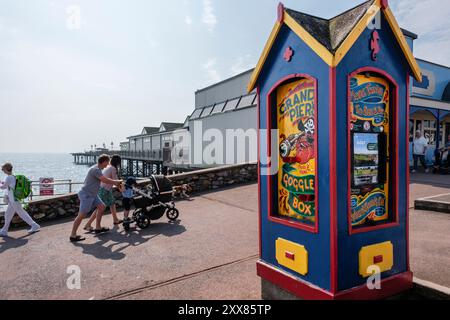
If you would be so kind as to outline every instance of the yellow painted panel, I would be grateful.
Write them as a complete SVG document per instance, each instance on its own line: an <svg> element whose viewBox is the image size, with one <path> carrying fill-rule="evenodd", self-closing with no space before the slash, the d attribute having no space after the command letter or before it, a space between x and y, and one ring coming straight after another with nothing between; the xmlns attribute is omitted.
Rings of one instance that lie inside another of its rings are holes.
<svg viewBox="0 0 450 320"><path fill-rule="evenodd" d="M380 268L380 272L385 272L391 270L394 264L393 244L390 241L382 243L364 247L360 250L359 257L359 272L362 277L368 277L373 274L369 268L373 266L376 266Z"/></svg>
<svg viewBox="0 0 450 320"><path fill-rule="evenodd" d="M279 238L276 242L276 256L277 262L281 265L298 273L305 276L308 272L308 253L305 247L303 246L287 240Z"/></svg>
<svg viewBox="0 0 450 320"><path fill-rule="evenodd" d="M389 188L390 182L390 172L389 161L386 166L387 178L385 184L369 182L370 185L378 186L367 190L364 181L368 179L372 181L373 177L377 177L379 168L378 161L380 160L378 154L373 160L374 154L367 149L363 150L355 144L355 152L354 156L355 162L352 178L355 184L351 192L351 223L353 227L360 226L372 222L385 221L389 219L389 208L387 199L390 198ZM389 137L390 131L390 103L391 95L388 81L381 77L361 75L356 75L351 79L355 86L351 88L350 115L350 120L353 132L355 132L355 138L366 133L372 133L377 134L383 132ZM369 97L373 103L376 98L379 104L372 104L372 108L365 103ZM390 143L390 139L387 139L387 158L389 158Z"/></svg>
<svg viewBox="0 0 450 320"><path fill-rule="evenodd" d="M317 134L316 130L317 114L315 84L313 80L303 79L280 86L277 90L277 102L276 106L279 150L278 199L278 213L283 216L314 227L317 219L316 196L316 172L317 158L316 154L317 144Z"/></svg>

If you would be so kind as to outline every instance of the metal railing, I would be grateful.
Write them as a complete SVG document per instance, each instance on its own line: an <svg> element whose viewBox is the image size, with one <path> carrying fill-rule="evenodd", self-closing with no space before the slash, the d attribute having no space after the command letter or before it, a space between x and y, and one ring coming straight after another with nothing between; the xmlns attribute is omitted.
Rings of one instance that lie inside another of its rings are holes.
<svg viewBox="0 0 450 320"><path fill-rule="evenodd" d="M139 160L163 161L163 149L158 149L154 150L139 150L133 151L129 150L125 151L121 150L111 151L89 151L82 153L75 153L71 155L81 157L97 157L102 154L113 155L118 155L124 158L127 158Z"/></svg>
<svg viewBox="0 0 450 320"><path fill-rule="evenodd" d="M45 199L50 197L61 196L67 195L79 191L75 187L84 184L81 182L74 182L70 179L66 179L62 180L56 180L52 183L40 183L40 181L32 181L32 192L28 198L24 200L25 204L33 200L38 200ZM40 196L40 187L44 185L47 186L54 186L54 191L52 195L46 195ZM6 206L4 202L5 196L0 196L0 208ZM66 186L66 191L61 190L61 186Z"/></svg>
<svg viewBox="0 0 450 320"><path fill-rule="evenodd" d="M83 182L74 182L70 179L63 180L56 180L52 183L40 183L40 181L32 181L32 189L33 191L29 197L22 202L26 204L34 200L42 200L58 196L64 196L79 191L79 188L74 188L74 187L83 185ZM40 185L50 186L54 186L55 189L52 195L48 195L41 196L39 191ZM0 210L7 205L4 202L5 196L0 196ZM55 188L59 186L67 186L67 191L65 192L59 191ZM146 180L143 178L137 178L137 181Z"/></svg>
<svg viewBox="0 0 450 320"><path fill-rule="evenodd" d="M116 153L122 157L135 159L146 160L150 160L161 161L163 160L163 156L161 148L157 150L149 150L129 151L120 151Z"/></svg>

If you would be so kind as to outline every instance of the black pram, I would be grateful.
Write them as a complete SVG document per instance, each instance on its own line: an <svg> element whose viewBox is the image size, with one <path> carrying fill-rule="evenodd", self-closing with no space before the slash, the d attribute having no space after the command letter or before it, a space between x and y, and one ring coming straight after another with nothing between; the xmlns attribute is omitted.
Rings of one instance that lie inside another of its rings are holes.
<svg viewBox="0 0 450 320"><path fill-rule="evenodd" d="M148 228L150 225L152 220L159 220L165 213L169 220L174 221L179 217L179 211L175 208L175 204L173 200L173 189L171 181L164 176L160 176L152 175L150 178L150 183L143 189L132 187L136 195L133 199L135 209L132 215L132 219L127 220L123 222L124 229L128 231L130 229L130 225L135 222L139 228L144 229Z"/></svg>

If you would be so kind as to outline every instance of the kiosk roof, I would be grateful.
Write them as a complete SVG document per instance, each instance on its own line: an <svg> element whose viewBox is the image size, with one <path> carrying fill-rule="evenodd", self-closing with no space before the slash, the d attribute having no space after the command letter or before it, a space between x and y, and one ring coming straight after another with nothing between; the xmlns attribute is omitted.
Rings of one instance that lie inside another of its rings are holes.
<svg viewBox="0 0 450 320"><path fill-rule="evenodd" d="M336 67L342 60L369 24L381 10L386 18L404 55L410 66L412 73L417 80L421 81L422 75L418 64L412 53L411 49L406 41L405 37L389 7L380 0L369 0L331 19L325 19L317 17L286 8L280 3L279 8L279 17L266 44L263 52L250 80L248 87L249 92L255 88L256 83L272 47L283 25L287 26L321 57L330 67Z"/></svg>

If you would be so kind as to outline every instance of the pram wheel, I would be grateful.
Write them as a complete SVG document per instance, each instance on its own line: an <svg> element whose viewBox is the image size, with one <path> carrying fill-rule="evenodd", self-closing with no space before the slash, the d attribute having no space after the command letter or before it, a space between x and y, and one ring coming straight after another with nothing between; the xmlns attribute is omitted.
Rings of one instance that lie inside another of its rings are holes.
<svg viewBox="0 0 450 320"><path fill-rule="evenodd" d="M177 219L179 216L179 211L175 208L169 208L166 213L166 215L169 220L173 221L177 220Z"/></svg>
<svg viewBox="0 0 450 320"><path fill-rule="evenodd" d="M140 211L140 212L136 214L136 223L140 229L145 229L149 227L151 222L150 220L143 211Z"/></svg>

